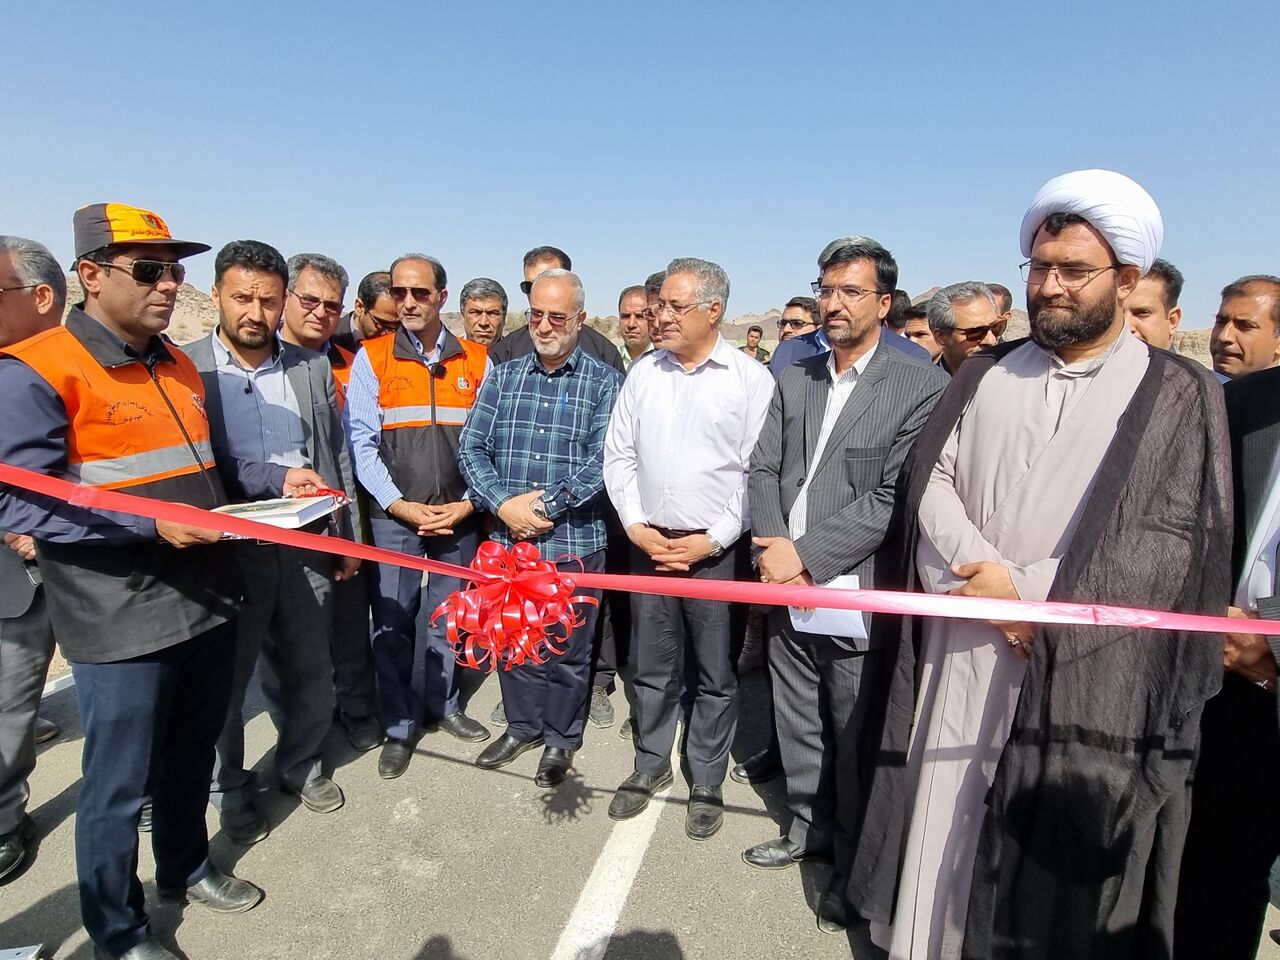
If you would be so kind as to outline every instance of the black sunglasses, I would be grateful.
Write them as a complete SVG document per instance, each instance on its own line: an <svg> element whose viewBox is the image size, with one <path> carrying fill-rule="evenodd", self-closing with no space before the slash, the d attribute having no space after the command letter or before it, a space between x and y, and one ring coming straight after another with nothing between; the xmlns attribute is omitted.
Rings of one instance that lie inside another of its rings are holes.
<svg viewBox="0 0 1280 960"><path fill-rule="evenodd" d="M390 295L395 302L403 302L410 294L418 303L430 303L436 292L428 288L396 286L391 286L389 290Z"/></svg>
<svg viewBox="0 0 1280 960"><path fill-rule="evenodd" d="M137 283L148 286L157 284L167 271L174 282L180 284L185 280L186 268L182 263L142 259L138 259L127 263L119 262L93 261L107 269L129 269L132 279Z"/></svg>
<svg viewBox="0 0 1280 960"><path fill-rule="evenodd" d="M527 280L520 282L519 287L520 291L526 296L530 294L532 288L533 282Z"/></svg>

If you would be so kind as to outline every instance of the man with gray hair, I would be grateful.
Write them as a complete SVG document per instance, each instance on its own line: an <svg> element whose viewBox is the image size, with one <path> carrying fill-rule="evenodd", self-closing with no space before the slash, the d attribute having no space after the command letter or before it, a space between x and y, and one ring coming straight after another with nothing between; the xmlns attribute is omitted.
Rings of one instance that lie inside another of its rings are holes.
<svg viewBox="0 0 1280 960"><path fill-rule="evenodd" d="M947 373L953 376L967 357L981 349L997 344L1007 325L1007 321L999 317L996 302L987 284L976 281L968 281L950 285L937 292L928 302L927 317L930 329L940 349L936 362Z"/></svg>
<svg viewBox="0 0 1280 960"><path fill-rule="evenodd" d="M470 280L463 286L459 300L464 328L464 338L490 348L500 340L503 334L508 306L508 297L503 287L496 280L482 277Z"/></svg>
<svg viewBox="0 0 1280 960"><path fill-rule="evenodd" d="M683 258L670 262L654 309L664 347L636 361L624 385L610 423L605 449L605 483L632 544L633 573L712 580L744 579L749 573L747 467L769 405L773 384L767 369L727 343L719 333L730 290L724 269L706 260ZM737 654L745 623L745 608L721 602L633 594L633 622L647 628L635 632L631 663L636 754L635 771L620 787L610 805L609 816L620 821L641 813L654 794L672 782L670 759L678 719L687 647L693 648L698 664L698 688L693 698L686 750L692 781L685 832L694 840L708 839L723 823L722 787L736 724Z"/></svg>
<svg viewBox="0 0 1280 960"><path fill-rule="evenodd" d="M27 780L35 765L35 729L39 701L54 647L54 639L45 604L44 592L31 537L5 533L0 551L0 880L17 870L25 859L27 842L35 836L35 824L25 812L29 791ZM0 350L59 324L66 299L66 281L60 265L43 245L21 237L0 235Z"/></svg>
<svg viewBox="0 0 1280 960"><path fill-rule="evenodd" d="M567 573L603 571L607 538L603 467L605 433L622 379L621 374L585 352L578 340L585 319L583 286L576 275L562 268L539 273L529 292L528 328L535 351L497 367L482 387L460 437L459 463L474 498L498 519L491 538L508 548L520 541L530 542ZM598 607L587 603L576 608L582 624L565 638L562 630L553 630L552 639L563 651L542 663L529 663L499 673L508 730L478 756L476 764L487 770L504 766L529 749L544 746L534 783L551 788L565 780L581 742L588 710L593 643ZM599 590L574 591L598 599Z"/></svg>

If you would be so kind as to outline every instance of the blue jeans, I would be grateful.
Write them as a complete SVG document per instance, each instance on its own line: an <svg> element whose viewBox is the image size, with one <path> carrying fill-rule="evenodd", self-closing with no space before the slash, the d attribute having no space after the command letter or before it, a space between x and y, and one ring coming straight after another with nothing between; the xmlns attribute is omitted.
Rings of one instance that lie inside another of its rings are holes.
<svg viewBox="0 0 1280 960"><path fill-rule="evenodd" d="M235 652L235 624L230 621L174 646L126 661L72 665L84 735L81 788L75 828L77 871L83 921L92 941L111 955L120 955L150 936L142 886L137 876L139 814L149 790L153 805L152 841L158 889L181 890L203 878L210 868L205 813L216 740L226 718Z"/></svg>

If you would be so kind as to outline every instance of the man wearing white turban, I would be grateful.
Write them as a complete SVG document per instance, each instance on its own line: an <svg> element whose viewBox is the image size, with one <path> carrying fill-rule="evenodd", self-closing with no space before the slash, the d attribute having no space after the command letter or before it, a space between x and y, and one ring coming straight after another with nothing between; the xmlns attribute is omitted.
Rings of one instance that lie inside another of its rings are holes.
<svg viewBox="0 0 1280 960"><path fill-rule="evenodd" d="M1221 640L1162 630L878 617L873 622L897 660L848 895L894 958L1169 958L1172 953L1173 910L1200 711L1221 683ZM904 589L1037 601L1064 600L1220 614L1228 601L1231 509L1228 448L1221 390L1206 369L1184 358L1152 348L1128 333L1122 303L1158 255L1163 229L1157 205L1139 185L1117 173L1090 169L1056 178L1040 190L1023 220L1021 237L1031 338L986 349L965 361L924 428L906 466L906 534L896 546L910 573Z"/></svg>

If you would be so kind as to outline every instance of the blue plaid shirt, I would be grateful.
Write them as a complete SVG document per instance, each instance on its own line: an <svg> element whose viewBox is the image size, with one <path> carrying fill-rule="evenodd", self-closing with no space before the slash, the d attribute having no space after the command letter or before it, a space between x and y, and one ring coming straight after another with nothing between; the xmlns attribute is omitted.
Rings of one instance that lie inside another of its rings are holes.
<svg viewBox="0 0 1280 960"><path fill-rule="evenodd" d="M548 560L567 554L582 557L606 547L603 461L605 434L622 382L622 374L577 348L562 366L548 374L535 352L496 366L484 381L460 437L460 465L475 500L493 514L510 498L541 488L549 517L555 524L552 531L530 540ZM505 524L495 519L493 539L509 547L513 541Z"/></svg>

